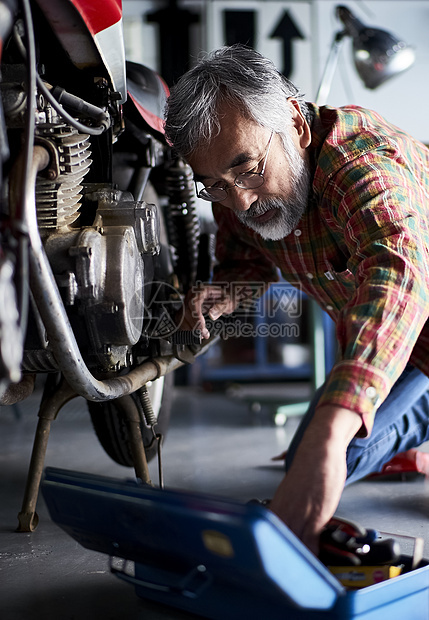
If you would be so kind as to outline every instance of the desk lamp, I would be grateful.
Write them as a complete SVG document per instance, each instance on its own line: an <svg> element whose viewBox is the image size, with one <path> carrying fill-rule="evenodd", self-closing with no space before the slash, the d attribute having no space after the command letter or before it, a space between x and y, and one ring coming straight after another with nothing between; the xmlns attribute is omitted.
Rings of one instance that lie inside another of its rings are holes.
<svg viewBox="0 0 429 620"><path fill-rule="evenodd" d="M325 102L330 90L339 54L345 37L351 37L353 44L353 60L358 74L366 87L373 90L390 78L408 69L413 63L415 59L414 50L403 41L387 31L364 25L346 6L336 6L336 17L345 25L342 31L336 32L316 97L316 103L320 105Z"/></svg>

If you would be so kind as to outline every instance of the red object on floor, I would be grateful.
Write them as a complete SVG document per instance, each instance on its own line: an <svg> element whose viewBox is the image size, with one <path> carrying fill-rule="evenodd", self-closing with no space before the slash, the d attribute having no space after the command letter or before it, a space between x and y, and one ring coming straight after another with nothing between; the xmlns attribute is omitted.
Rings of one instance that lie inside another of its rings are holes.
<svg viewBox="0 0 429 620"><path fill-rule="evenodd" d="M399 453L384 465L381 471L370 474L367 478L371 479L387 477L409 477L410 474L418 475L418 473L429 477L429 454L415 449L411 449L405 452Z"/></svg>

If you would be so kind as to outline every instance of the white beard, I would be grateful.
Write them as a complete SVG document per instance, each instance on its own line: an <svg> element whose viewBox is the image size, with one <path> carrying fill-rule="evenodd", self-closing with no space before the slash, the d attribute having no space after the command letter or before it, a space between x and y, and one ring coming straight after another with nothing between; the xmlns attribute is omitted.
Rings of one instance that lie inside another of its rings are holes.
<svg viewBox="0 0 429 620"><path fill-rule="evenodd" d="M272 197L253 203L247 211L235 212L239 221L260 235L263 239L278 241L289 235L296 227L304 214L307 207L310 188L310 170L306 161L301 157L289 135L282 135L283 142L287 145L285 149L286 156L289 162L289 169L292 175L290 193L287 199L282 197ZM276 214L266 222L261 222L254 218L272 209L278 210Z"/></svg>

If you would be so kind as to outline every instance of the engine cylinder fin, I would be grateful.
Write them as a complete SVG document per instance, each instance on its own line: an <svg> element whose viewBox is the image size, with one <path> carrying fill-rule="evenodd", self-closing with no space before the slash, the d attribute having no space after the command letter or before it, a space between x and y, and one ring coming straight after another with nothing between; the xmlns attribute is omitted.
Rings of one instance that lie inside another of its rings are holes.
<svg viewBox="0 0 429 620"><path fill-rule="evenodd" d="M38 177L36 185L36 204L38 225L41 233L59 229L69 226L78 218L81 198L82 182L92 163L89 136L85 134L79 134L75 129L62 125L58 126L46 125L38 128L38 134L52 142L58 154L59 174L55 180L50 180L41 176Z"/></svg>

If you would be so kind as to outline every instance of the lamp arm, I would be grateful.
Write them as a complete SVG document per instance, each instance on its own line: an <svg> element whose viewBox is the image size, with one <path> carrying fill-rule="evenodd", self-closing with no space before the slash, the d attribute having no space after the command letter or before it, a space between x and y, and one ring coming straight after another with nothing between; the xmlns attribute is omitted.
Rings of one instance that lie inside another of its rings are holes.
<svg viewBox="0 0 429 620"><path fill-rule="evenodd" d="M334 34L334 36L331 47L324 69L317 93L315 100L315 104L319 105L325 103L330 91L340 52L344 42L344 38L349 35L345 29Z"/></svg>

